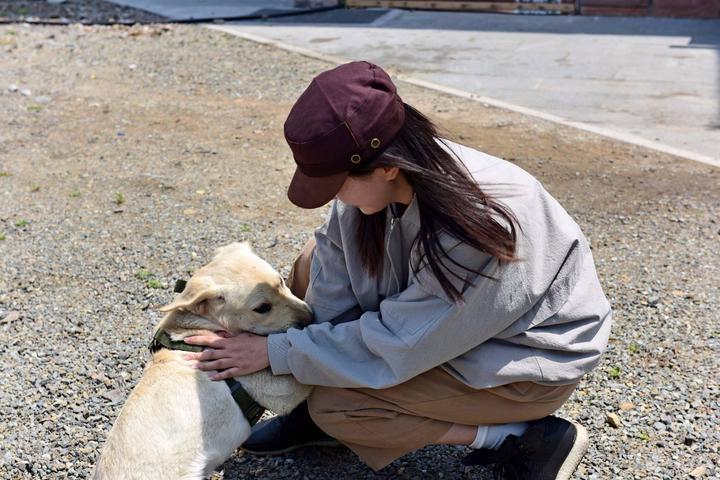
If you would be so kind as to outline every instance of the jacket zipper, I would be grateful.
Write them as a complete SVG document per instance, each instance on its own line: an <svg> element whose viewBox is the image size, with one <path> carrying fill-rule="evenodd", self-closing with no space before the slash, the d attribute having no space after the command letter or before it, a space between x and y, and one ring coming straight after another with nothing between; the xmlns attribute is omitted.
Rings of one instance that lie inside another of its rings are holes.
<svg viewBox="0 0 720 480"><path fill-rule="evenodd" d="M390 226L386 240L385 251L386 255L389 260L391 272L394 281L399 292L401 286L398 278L396 273L391 254L390 255L389 247L392 235L397 218L394 215L394 213L391 206L391 213Z"/></svg>

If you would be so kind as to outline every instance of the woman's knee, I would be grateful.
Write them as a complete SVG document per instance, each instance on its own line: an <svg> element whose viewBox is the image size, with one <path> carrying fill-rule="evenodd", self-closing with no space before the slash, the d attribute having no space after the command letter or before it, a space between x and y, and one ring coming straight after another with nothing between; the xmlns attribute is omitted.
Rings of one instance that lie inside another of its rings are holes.
<svg viewBox="0 0 720 480"><path fill-rule="evenodd" d="M326 417L335 413L337 403L335 391L339 389L320 386L316 386L312 392L308 399L308 409L311 416L316 423L320 423L325 420Z"/></svg>
<svg viewBox="0 0 720 480"><path fill-rule="evenodd" d="M344 424L350 421L347 413L361 407L363 395L355 390L320 386L316 386L308 399L308 408L310 415L314 422L324 430L331 429L336 426Z"/></svg>

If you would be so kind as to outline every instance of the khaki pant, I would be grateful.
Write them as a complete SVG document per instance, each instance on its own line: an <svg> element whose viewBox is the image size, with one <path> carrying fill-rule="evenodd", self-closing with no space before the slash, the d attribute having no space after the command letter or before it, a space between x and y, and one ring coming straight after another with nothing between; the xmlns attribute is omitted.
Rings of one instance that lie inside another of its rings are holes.
<svg viewBox="0 0 720 480"><path fill-rule="evenodd" d="M324 431L350 448L374 470L378 470L405 454L431 444L435 444L449 431L453 424L476 425L498 424L533 420L547 416L559 408L571 395L577 385L546 386L530 382L520 382L487 389L474 389L457 380L441 368L434 368L403 383L387 389L315 387L308 401L310 414L317 425ZM305 246L296 261L288 278L288 285L296 296L303 299L309 282L309 273L314 243L312 238Z"/></svg>

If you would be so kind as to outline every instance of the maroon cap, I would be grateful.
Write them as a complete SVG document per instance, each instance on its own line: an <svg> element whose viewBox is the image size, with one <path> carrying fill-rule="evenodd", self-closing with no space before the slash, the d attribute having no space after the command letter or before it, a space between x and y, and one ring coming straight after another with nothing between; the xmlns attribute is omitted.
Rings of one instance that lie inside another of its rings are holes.
<svg viewBox="0 0 720 480"><path fill-rule="evenodd" d="M288 198L295 204L303 208L317 208L331 200L338 192L352 168L368 163L385 149L401 128L405 117L404 106L389 75L377 65L362 60L338 66L315 77L293 106L284 125L285 138L292 151L297 167L288 190Z"/></svg>

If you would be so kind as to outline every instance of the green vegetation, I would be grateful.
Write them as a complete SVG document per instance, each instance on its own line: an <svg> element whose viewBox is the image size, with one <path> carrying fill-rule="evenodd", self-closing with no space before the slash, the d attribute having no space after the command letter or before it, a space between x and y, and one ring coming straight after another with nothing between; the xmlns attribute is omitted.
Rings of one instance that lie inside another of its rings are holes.
<svg viewBox="0 0 720 480"><path fill-rule="evenodd" d="M2 241L6 240L6 235L4 233L0 233L0 241Z"/></svg>
<svg viewBox="0 0 720 480"><path fill-rule="evenodd" d="M81 196L81 192L79 191L74 191L70 193L69 196L73 198L77 198Z"/></svg>
<svg viewBox="0 0 720 480"><path fill-rule="evenodd" d="M125 199L124 195L120 192L116 192L114 202L118 205L122 205L124 202L125 204Z"/></svg>
<svg viewBox="0 0 720 480"><path fill-rule="evenodd" d="M140 270L134 274L137 279L143 280L146 280L150 278L154 277L154 273L147 270Z"/></svg>
<svg viewBox="0 0 720 480"><path fill-rule="evenodd" d="M629 352L633 354L637 353L640 349L640 345L639 345L636 343L631 343L628 347Z"/></svg>
<svg viewBox="0 0 720 480"><path fill-rule="evenodd" d="M621 371L620 367L616 365L611 367L608 373L608 377L611 379L618 379L620 376Z"/></svg>
<svg viewBox="0 0 720 480"><path fill-rule="evenodd" d="M240 231L243 232L250 232L251 230L251 226L248 224L242 224L240 227Z"/></svg>
<svg viewBox="0 0 720 480"><path fill-rule="evenodd" d="M154 273L148 270L142 269L135 273L135 277L140 280L145 280L147 287L151 288L156 289L164 288L164 286L160 280L156 278Z"/></svg>
<svg viewBox="0 0 720 480"><path fill-rule="evenodd" d="M27 220L21 219L15 222L15 226L19 228L23 228L27 226L29 223Z"/></svg>
<svg viewBox="0 0 720 480"><path fill-rule="evenodd" d="M8 172L4 171L0 171L0 177L8 177L12 176L12 174Z"/></svg>
<svg viewBox="0 0 720 480"><path fill-rule="evenodd" d="M39 105L35 104L31 104L26 107L27 111L32 112L40 112L42 109L43 108Z"/></svg>

